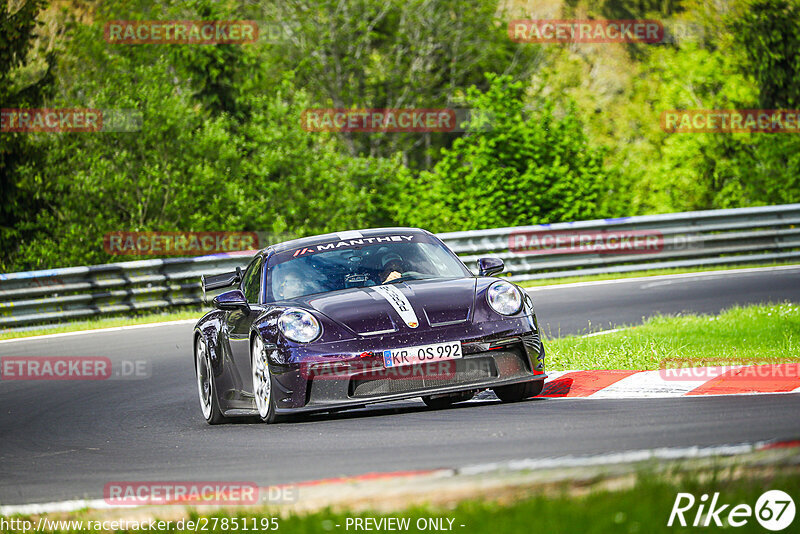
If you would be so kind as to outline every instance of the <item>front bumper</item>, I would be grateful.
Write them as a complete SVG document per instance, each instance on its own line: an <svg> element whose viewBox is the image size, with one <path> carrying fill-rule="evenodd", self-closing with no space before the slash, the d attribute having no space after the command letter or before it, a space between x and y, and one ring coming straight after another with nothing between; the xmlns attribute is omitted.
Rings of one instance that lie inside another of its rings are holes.
<svg viewBox="0 0 800 534"><path fill-rule="evenodd" d="M409 346L423 343L394 338L373 340L358 347L367 349L357 354L339 351L340 347L315 347L315 353L302 355L295 360L283 363L273 362L273 390L277 413L291 413L334 410L374 403L405 399L428 395L439 395L485 389L546 378L544 366L544 350L533 322L523 319L495 324L483 324L479 336L475 336L475 332L453 331L462 341L463 358L436 363L384 369L380 352L385 349L400 346L404 342ZM438 336L435 342L451 340Z"/></svg>

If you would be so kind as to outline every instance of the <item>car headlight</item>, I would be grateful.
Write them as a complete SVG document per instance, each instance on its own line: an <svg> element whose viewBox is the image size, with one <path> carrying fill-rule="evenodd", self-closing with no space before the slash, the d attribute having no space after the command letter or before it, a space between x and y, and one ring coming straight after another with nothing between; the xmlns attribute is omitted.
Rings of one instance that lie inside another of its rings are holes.
<svg viewBox="0 0 800 534"><path fill-rule="evenodd" d="M284 336L293 341L301 343L308 343L316 339L321 334L321 327L317 319L310 313L304 310L298 309L288 309L278 318L278 328Z"/></svg>
<svg viewBox="0 0 800 534"><path fill-rule="evenodd" d="M521 309L522 303L522 297L518 289L510 283L505 281L499 281L492 284L487 291L487 300L490 306L497 312L503 315L512 315L516 313Z"/></svg>

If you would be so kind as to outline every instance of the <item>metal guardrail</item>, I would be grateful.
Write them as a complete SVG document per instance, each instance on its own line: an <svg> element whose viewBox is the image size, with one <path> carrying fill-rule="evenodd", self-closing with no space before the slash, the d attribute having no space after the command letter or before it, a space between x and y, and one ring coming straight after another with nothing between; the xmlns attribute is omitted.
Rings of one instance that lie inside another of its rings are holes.
<svg viewBox="0 0 800 534"><path fill-rule="evenodd" d="M488 255L503 258L510 280L519 281L654 269L781 261L800 259L800 204L693 212L470 231L438 234L472 269L478 257ZM130 311L203 304L203 298L199 280L200 274L218 274L246 265L252 252L200 257L137 261L27 272L0 274L0 328L17 328L25 325L62 321ZM522 235L529 245L534 236L542 243L554 243L558 235L587 240L618 235L643 235L657 240L658 247L633 253L594 252L588 247L537 246L531 249L519 245Z"/></svg>

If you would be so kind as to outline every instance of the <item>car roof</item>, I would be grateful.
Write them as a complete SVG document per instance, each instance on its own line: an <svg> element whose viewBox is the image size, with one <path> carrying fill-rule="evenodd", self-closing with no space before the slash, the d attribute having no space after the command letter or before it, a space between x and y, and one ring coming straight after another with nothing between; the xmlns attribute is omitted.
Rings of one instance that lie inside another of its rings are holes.
<svg viewBox="0 0 800 534"><path fill-rule="evenodd" d="M380 237L390 235L396 235L399 233L433 235L429 232L420 228L406 227L388 227L386 228L377 228L336 232L300 238L271 245L263 250L268 253L272 252L278 253L293 249L313 246L325 243L372 237Z"/></svg>

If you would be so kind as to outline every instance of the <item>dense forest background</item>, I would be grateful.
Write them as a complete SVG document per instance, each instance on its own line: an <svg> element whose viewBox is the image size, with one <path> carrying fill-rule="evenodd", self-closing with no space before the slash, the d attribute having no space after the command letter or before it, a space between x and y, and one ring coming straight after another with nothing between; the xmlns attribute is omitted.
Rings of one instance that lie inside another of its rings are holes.
<svg viewBox="0 0 800 534"><path fill-rule="evenodd" d="M190 231L249 230L297 236L327 231L390 225L418 225L435 232L691 210L800 202L800 135L791 133L667 134L660 127L661 112L670 109L800 109L800 3L796 0L545 0L532 2L487 0L113 0L0 0L0 108L75 107L139 110L144 122L136 133L0 133L0 272L119 261L102 250L103 234L113 231L179 230ZM308 107L419 108L455 107L487 110L495 120L493 128L454 133L316 133L301 129L300 114ZM671 38L660 44L519 44L508 39L507 21L522 18L658 19L668 22ZM107 20L256 20L277 30L252 45L109 45L102 33Z"/></svg>

